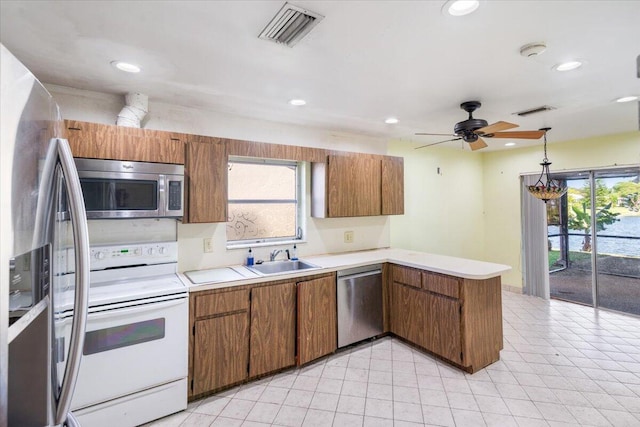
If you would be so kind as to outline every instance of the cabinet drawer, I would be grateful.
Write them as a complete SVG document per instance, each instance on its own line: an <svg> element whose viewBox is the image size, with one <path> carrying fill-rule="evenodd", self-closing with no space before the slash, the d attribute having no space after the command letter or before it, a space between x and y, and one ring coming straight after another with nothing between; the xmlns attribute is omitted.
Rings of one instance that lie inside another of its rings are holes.
<svg viewBox="0 0 640 427"><path fill-rule="evenodd" d="M394 265L392 272L392 276L393 282L399 283L407 285L418 288L421 288L421 271L411 268Z"/></svg>
<svg viewBox="0 0 640 427"><path fill-rule="evenodd" d="M224 313L243 310L248 310L249 306L249 289L246 290L234 291L196 296L195 307L195 317L197 318L207 316L211 316Z"/></svg>
<svg viewBox="0 0 640 427"><path fill-rule="evenodd" d="M447 276L428 272L422 272L422 288L435 293L445 295L454 298L459 298L459 279L454 277Z"/></svg>

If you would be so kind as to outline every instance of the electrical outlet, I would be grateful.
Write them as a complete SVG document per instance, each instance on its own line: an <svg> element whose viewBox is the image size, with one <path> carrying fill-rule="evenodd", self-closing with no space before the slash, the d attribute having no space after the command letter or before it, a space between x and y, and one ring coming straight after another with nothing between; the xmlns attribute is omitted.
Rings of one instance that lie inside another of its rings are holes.
<svg viewBox="0 0 640 427"><path fill-rule="evenodd" d="M354 232L352 231L347 231L345 232L344 233L344 243L353 243L354 239Z"/></svg>
<svg viewBox="0 0 640 427"><path fill-rule="evenodd" d="M206 253L212 253L213 251L213 245L212 238L205 238L203 239L204 251Z"/></svg>

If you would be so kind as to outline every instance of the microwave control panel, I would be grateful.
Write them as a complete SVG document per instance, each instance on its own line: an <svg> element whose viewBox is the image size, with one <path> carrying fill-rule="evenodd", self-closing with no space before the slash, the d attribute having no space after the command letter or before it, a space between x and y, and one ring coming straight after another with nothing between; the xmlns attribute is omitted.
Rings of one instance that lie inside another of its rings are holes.
<svg viewBox="0 0 640 427"><path fill-rule="evenodd" d="M178 211L182 210L182 181L172 180L168 180L168 211Z"/></svg>

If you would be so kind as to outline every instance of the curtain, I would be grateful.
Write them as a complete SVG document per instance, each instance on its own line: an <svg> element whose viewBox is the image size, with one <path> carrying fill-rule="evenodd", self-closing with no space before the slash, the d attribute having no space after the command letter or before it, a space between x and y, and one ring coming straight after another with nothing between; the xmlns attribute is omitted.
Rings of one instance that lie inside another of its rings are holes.
<svg viewBox="0 0 640 427"><path fill-rule="evenodd" d="M528 193L527 186L532 185L537 181L539 175L526 175L521 177L521 201L522 223L522 246L523 268L523 293L547 299L550 297L549 278L546 204Z"/></svg>

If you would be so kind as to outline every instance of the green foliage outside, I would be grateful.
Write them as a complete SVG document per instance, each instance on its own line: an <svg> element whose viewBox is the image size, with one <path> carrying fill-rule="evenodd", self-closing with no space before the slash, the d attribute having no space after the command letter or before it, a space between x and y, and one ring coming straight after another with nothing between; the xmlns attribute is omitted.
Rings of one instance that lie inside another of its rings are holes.
<svg viewBox="0 0 640 427"><path fill-rule="evenodd" d="M621 213L619 209L612 209L613 205L624 208L631 212L637 212L640 208L639 200L640 190L640 183L636 183L627 181L618 183L610 189L600 180L596 180L595 196L596 200L596 232L605 230L606 226L618 221L618 217ZM591 215L590 211L591 199L591 192L589 186L586 182L581 189L569 188L568 194L569 216L568 227L573 230L580 230L584 232L582 251L587 252L591 251Z"/></svg>

